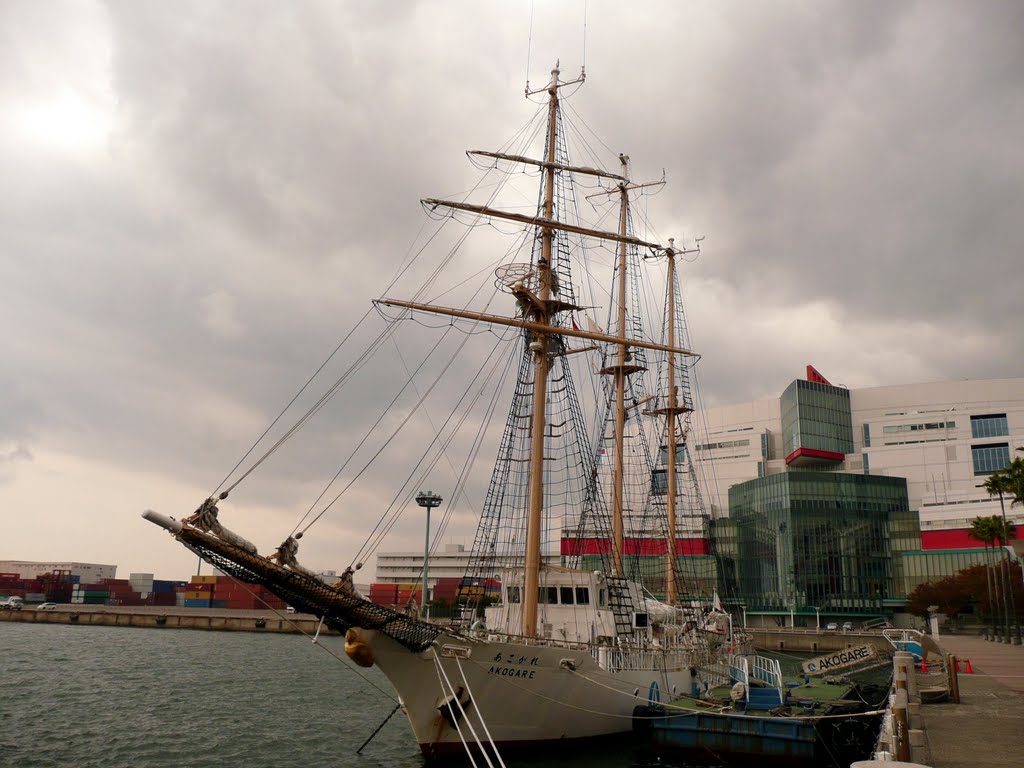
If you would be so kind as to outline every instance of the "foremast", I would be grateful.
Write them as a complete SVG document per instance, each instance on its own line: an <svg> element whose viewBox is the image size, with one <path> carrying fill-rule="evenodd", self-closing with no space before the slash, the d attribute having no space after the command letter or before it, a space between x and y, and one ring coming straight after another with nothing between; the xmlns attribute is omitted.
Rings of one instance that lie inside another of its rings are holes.
<svg viewBox="0 0 1024 768"><path fill-rule="evenodd" d="M530 348L534 357L534 378L529 485L529 495L524 572L523 619L522 631L525 636L535 636L537 627L537 608L541 555L541 536L544 489L543 484L543 454L545 434L545 413L547 401L547 378L549 367L548 347L550 332L537 330ZM556 133L558 102L558 82L559 68L552 69L549 91L547 151L543 210L545 220L553 219ZM550 226L541 226L542 249L538 263L539 301L535 306L534 316L537 323L550 326L549 302L551 291L551 257L554 232Z"/></svg>

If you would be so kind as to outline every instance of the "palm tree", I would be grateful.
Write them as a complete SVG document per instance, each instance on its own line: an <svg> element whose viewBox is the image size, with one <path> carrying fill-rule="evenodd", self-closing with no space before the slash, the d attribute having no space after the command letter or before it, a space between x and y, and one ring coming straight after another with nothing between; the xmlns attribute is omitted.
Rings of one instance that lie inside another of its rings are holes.
<svg viewBox="0 0 1024 768"><path fill-rule="evenodd" d="M990 558L987 551L995 539L991 517L977 517L972 522L968 536L984 544L986 548L986 574L988 593L988 604L992 625L993 637L997 634L995 613L993 609L992 571L990 565Z"/></svg>
<svg viewBox="0 0 1024 768"><path fill-rule="evenodd" d="M1015 504L1020 504L1024 505L1024 458L1019 457L1015 457L1009 465L995 474L1001 476L1004 487L1004 493L1012 497L1011 503L1011 507ZM1023 450L1019 448L1016 450Z"/></svg>

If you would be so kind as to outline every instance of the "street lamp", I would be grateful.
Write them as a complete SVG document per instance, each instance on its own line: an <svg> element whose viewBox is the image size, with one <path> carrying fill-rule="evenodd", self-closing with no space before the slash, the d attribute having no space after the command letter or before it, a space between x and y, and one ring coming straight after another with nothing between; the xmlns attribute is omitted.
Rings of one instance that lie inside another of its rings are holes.
<svg viewBox="0 0 1024 768"><path fill-rule="evenodd" d="M816 616L816 630L820 631L820 607L814 606L813 608L815 612Z"/></svg>
<svg viewBox="0 0 1024 768"><path fill-rule="evenodd" d="M421 616L426 616L427 585L429 560L430 518L430 513L431 509L439 506L444 499L431 491L420 492L415 498L416 503L426 510L426 522L425 545L423 569L421 599Z"/></svg>

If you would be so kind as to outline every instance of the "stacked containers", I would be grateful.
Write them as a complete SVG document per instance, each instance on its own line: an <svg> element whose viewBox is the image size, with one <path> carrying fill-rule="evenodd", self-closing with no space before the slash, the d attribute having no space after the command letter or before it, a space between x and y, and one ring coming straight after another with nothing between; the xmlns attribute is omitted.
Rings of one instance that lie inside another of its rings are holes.
<svg viewBox="0 0 1024 768"><path fill-rule="evenodd" d="M370 601L376 604L389 607L396 607L398 599L398 584L391 584L378 583L376 584L371 584L369 597Z"/></svg>
<svg viewBox="0 0 1024 768"><path fill-rule="evenodd" d="M184 607L217 608L227 610L257 610L265 608L280 610L285 607L284 602L264 587L243 583L226 576L196 576L185 586L184 597Z"/></svg>
<svg viewBox="0 0 1024 768"><path fill-rule="evenodd" d="M133 591L138 593L144 598L154 591L154 574L150 573L133 573L128 577Z"/></svg>

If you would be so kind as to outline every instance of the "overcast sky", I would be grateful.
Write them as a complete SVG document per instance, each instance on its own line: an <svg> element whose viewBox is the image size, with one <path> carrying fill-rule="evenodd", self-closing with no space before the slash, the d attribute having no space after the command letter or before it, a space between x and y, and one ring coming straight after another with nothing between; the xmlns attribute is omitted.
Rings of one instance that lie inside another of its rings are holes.
<svg viewBox="0 0 1024 768"><path fill-rule="evenodd" d="M183 517L210 492L389 281L425 223L419 199L467 190L479 175L462 151L500 147L537 109L522 96L526 78L541 86L556 58L568 79L586 62L587 82L570 104L607 147L630 154L638 177L668 176L669 187L649 203L661 237L705 237L703 254L682 274L693 344L702 354L703 398L709 404L777 396L808 362L847 387L1022 375L1021 216L1024 209L1024 5L1018 2L613 2L584 2L535 3L523 2L0 2L0 559L92 561L184 579L194 558L138 516L147 507ZM224 516L267 551L287 534L333 472L375 406L373 381L354 394L355 409L318 434L329 448L275 464L268 482ZM300 557L314 568L344 568L394 490L372 478L304 544ZM420 521L400 525L388 550L419 547ZM471 543L471 521L453 520L451 534Z"/></svg>

